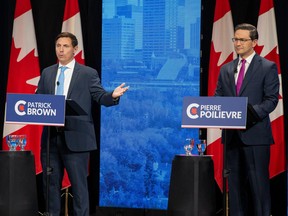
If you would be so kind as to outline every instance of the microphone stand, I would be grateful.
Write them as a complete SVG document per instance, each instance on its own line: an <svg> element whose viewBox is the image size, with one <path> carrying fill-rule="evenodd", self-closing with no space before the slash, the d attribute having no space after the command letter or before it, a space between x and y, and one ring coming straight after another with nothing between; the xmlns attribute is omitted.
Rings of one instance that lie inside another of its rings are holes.
<svg viewBox="0 0 288 216"><path fill-rule="evenodd" d="M227 179L230 173L230 171L231 170L227 169L227 161L226 157L227 149L227 129L223 129L223 133L224 139L225 140L223 144L223 168L222 179L223 197L223 210L224 214L222 215L226 216L228 215L227 202ZM237 64L236 64L233 71L235 75L238 72L237 68Z"/></svg>
<svg viewBox="0 0 288 216"><path fill-rule="evenodd" d="M50 177L51 173L52 175L52 170L53 170L50 166L50 126L48 126L47 131L47 147L46 164L46 212L44 212L43 216L48 216L50 215L49 210L49 193Z"/></svg>
<svg viewBox="0 0 288 216"><path fill-rule="evenodd" d="M222 215L226 216L228 215L227 200L227 179L230 173L230 171L231 170L227 169L227 161L226 157L227 149L227 129L223 129L223 133L224 139L225 140L223 144L223 169L222 178L223 198L223 208L224 214ZM238 74L237 65L237 64L236 64L233 71L235 75L237 72Z"/></svg>

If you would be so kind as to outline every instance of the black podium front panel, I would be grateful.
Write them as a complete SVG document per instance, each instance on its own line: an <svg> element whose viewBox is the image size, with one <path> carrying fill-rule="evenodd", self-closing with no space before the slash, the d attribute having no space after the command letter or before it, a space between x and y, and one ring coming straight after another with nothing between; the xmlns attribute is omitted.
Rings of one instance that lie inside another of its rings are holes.
<svg viewBox="0 0 288 216"><path fill-rule="evenodd" d="M176 155L172 163L172 170L171 174L169 195L168 206L168 216L216 216L216 205L214 173L213 161L210 156L188 156Z"/></svg>
<svg viewBox="0 0 288 216"><path fill-rule="evenodd" d="M35 163L33 154L29 151L0 151L0 215L7 216L29 216L38 215L38 207L36 185Z"/></svg>

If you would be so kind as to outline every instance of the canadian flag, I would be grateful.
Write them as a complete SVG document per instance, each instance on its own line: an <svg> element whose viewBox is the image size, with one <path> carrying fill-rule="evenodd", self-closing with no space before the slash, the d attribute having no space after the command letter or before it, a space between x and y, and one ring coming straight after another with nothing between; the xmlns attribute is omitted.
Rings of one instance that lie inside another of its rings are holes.
<svg viewBox="0 0 288 216"><path fill-rule="evenodd" d="M269 60L273 61L277 64L279 76L280 84L280 91L279 100L278 104L276 108L270 115L270 117L275 144L271 146L271 155L269 169L270 174L270 178L271 178L286 170L286 153L284 135L284 123L282 89L282 84L279 55L278 48L278 43L276 27L275 14L274 9L273 0L262 0L260 6L257 28L259 33L258 45L255 50L260 55L264 57Z"/></svg>
<svg viewBox="0 0 288 216"><path fill-rule="evenodd" d="M78 42L78 49L76 53L75 54L75 58L77 62L83 64L85 63L84 56L84 51L82 33L81 20L79 7L78 0L66 0L66 2L63 21L62 28L62 32L70 32L74 34L77 38ZM65 170L63 179L62 184L62 189L66 188L70 186L71 186L66 170Z"/></svg>
<svg viewBox="0 0 288 216"><path fill-rule="evenodd" d="M75 58L79 63L83 64L85 63L84 58L84 53L83 40L82 33L81 20L79 7L78 0L66 0L65 10L64 15L62 27L62 32L70 32L74 34L77 37L78 41L78 49L76 53L75 54Z"/></svg>
<svg viewBox="0 0 288 216"><path fill-rule="evenodd" d="M11 46L10 61L8 76L7 93L17 93L34 94L37 87L40 74L40 70L34 25L31 7L30 0L17 0L15 10L13 28L12 42ZM3 149L7 149L6 137L10 134L15 134L19 135L22 134L27 136L27 145L25 150L31 150L35 156L36 174L42 172L42 168L40 160L40 143L42 130L42 126L32 125L28 125L8 124L4 123L3 138Z"/></svg>
<svg viewBox="0 0 288 216"><path fill-rule="evenodd" d="M232 60L237 57L235 52L233 44L231 40L234 35L234 31L231 11L230 7L229 0L216 0L214 19L212 34L212 38L210 52L210 58L208 78L208 96L213 96L217 85L218 76L220 71L220 67L224 64ZM222 189L223 183L222 175L223 165L223 146L221 143L221 129L207 129L207 154L213 155L214 169L215 180L216 180L220 188ZM231 43L228 42L231 41Z"/></svg>

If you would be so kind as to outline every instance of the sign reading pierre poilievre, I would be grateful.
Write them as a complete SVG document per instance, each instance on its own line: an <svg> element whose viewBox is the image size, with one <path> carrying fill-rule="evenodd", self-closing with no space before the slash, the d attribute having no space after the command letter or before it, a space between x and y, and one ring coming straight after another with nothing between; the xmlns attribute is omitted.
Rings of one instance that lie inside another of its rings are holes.
<svg viewBox="0 0 288 216"><path fill-rule="evenodd" d="M24 124L47 125L64 126L65 120L65 96L61 95L36 94L12 94L8 93L6 100L7 104L6 105L6 123Z"/></svg>
<svg viewBox="0 0 288 216"><path fill-rule="evenodd" d="M184 97L183 103L182 120L182 128L205 128L242 129L246 129L246 122L248 97L192 97L186 96L188 97Z"/></svg>

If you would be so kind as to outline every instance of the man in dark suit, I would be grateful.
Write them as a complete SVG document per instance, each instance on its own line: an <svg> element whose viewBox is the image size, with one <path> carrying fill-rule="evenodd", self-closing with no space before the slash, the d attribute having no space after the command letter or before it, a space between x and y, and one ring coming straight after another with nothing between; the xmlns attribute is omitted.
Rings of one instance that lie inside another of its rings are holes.
<svg viewBox="0 0 288 216"><path fill-rule="evenodd" d="M248 97L248 111L247 126L246 130L222 130L222 142L227 145L227 167L230 172L228 177L229 195L229 208L231 216L246 216L250 214L247 211L248 202L252 201L253 211L252 216L270 216L271 202L270 198L269 173L270 145L274 143L270 122L269 115L276 107L278 102L279 88L279 81L277 67L275 63L267 60L255 53L254 48L257 45L258 35L257 29L252 25L248 24L241 24L235 27L233 42L235 50L240 57L222 66L218 80L215 96L230 96ZM247 191L250 191L249 196Z"/></svg>
<svg viewBox="0 0 288 216"><path fill-rule="evenodd" d="M74 55L77 50L78 46L77 38L72 34L68 32L63 32L56 37L55 44L56 53L59 63L44 69L39 80L37 94L60 94L65 95L66 99L74 100L87 114L79 116L66 116L65 121L65 127L50 127L50 166L53 170L50 176L49 191L49 215L54 216L59 216L61 209L61 186L64 170L66 168L72 187L73 197L73 206L74 216L89 216L89 198L87 182L89 155L89 151L96 150L96 140L92 115L92 105L94 101L100 105L111 106L119 104L119 99L128 89L123 83L111 92L105 91L101 85L97 71L87 66L81 65L75 61ZM41 142L41 160L43 168L43 182L45 197L47 197L46 191L47 159L47 145L48 127L44 127Z"/></svg>

